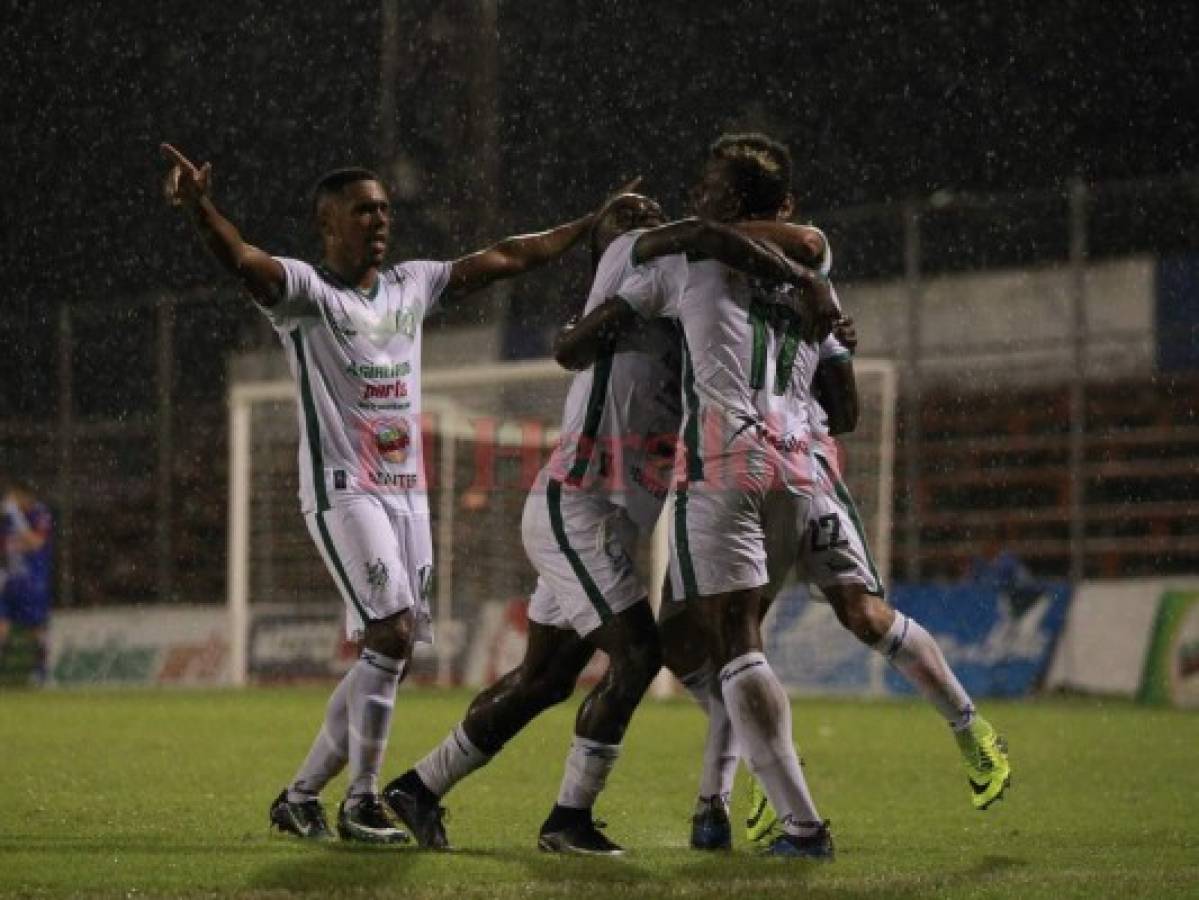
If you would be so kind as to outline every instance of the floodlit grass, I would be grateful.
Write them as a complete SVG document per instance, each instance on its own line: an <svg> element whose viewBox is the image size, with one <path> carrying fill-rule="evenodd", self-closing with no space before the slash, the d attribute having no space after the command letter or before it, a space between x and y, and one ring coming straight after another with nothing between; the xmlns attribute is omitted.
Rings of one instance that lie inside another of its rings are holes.
<svg viewBox="0 0 1199 900"><path fill-rule="evenodd" d="M796 733L822 814L832 818L839 856L831 865L757 859L739 839L733 854L701 855L685 847L703 733L701 716L687 701L647 702L630 730L624 753L596 812L631 853L619 860L559 858L535 850L536 830L556 795L574 705L547 714L448 798L453 854L306 845L267 833L266 806L292 773L322 715L325 689L280 688L232 692L0 692L0 893L43 895L98 893L130 897L197 893L262 896L301 891L330 896L478 897L875 897L939 895L1001 897L1198 896L1199 886L1199 715L1088 701L988 704L985 710L1011 740L1015 784L1007 799L985 813L974 813L952 740L930 709L908 703L804 700L795 703ZM403 689L385 775L391 777L431 747L462 714L468 694ZM332 815L343 783L339 780L325 798Z"/></svg>

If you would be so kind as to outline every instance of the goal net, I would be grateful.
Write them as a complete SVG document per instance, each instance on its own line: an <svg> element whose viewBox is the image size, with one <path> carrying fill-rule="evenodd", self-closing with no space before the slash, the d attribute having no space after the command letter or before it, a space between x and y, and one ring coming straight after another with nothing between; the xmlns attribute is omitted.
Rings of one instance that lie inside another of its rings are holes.
<svg viewBox="0 0 1199 900"><path fill-rule="evenodd" d="M420 648L412 666L414 679L445 684L484 684L519 661L524 648L524 604L536 578L521 545L520 521L528 487L554 445L570 376L550 360L425 371L423 422L435 566L433 589L435 645ZM233 681L329 676L345 669L355 655L343 642L342 604L298 512L297 432L293 385L288 380L237 383L230 392L230 467L228 593ZM856 361L862 414L858 430L846 440L847 477L873 544L877 565L885 578L890 554L891 480L894 439L895 371L889 360ZM654 602L666 565L665 529L661 526L636 554Z"/></svg>

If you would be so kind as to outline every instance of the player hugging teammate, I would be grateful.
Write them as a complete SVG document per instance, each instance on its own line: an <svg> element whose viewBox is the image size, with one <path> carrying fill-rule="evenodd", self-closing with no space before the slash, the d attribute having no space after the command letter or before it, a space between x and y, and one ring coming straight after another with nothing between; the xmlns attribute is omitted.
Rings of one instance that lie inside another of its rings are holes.
<svg viewBox="0 0 1199 900"><path fill-rule="evenodd" d="M997 735L970 702L929 633L887 604L829 435L857 423L851 349L828 332L841 313L827 278L832 254L818 229L792 224L791 159L786 148L760 134L725 136L712 145L693 195L696 218L666 223L656 202L622 193L595 213L540 234L516 237L452 262L412 262L383 267L391 216L382 184L366 169L339 170L319 182L313 204L324 250L320 266L270 256L245 242L208 197L209 168L197 168L169 146L168 200L189 210L217 260L240 277L281 336L297 387L302 508L312 536L347 606L347 629L363 643L362 657L333 692L319 733L295 778L270 807L272 825L305 838L329 836L318 794L348 764L351 782L337 821L342 839L374 843L406 842L392 815L409 827L422 847L448 847L440 801L458 781L482 767L537 714L570 695L577 677L598 647L610 656L609 670L581 704L558 798L540 829L538 846L545 851L613 855L623 850L601 833L591 811L616 761L631 716L663 661L681 679L709 715L709 730L690 843L700 850L729 848L728 798L738 757L744 759L765 793L754 832L771 855L828 859L834 854L828 823L819 817L792 744L790 702L762 651L761 620L792 568L819 587L846 628L889 660L947 718L961 747L978 809L1000 797L1010 769ZM557 257L589 233L596 272L582 320L559 338L555 356L576 374L564 408L561 442L529 494L522 523L522 540L539 579L530 604L529 644L521 664L479 695L441 745L378 793L378 777L398 686L415 640L428 639L426 587L433 565L418 427L421 322L434 306ZM656 624L631 560L636 536L651 530L672 487L671 594ZM386 398L355 372L402 370L403 390ZM839 333L852 345L851 323L842 320Z"/></svg>

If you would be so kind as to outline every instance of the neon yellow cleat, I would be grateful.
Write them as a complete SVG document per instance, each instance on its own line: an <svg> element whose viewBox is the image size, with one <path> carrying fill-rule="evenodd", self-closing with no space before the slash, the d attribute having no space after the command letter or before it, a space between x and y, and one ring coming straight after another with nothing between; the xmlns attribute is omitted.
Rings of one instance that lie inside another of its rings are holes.
<svg viewBox="0 0 1199 900"><path fill-rule="evenodd" d="M770 803L757 779L751 776L750 781L749 804L749 812L746 822L746 838L749 842L765 844L773 834L778 823L778 815Z"/></svg>
<svg viewBox="0 0 1199 900"><path fill-rule="evenodd" d="M968 727L954 734L962 754L972 792L972 803L977 810L984 810L1003 796L1011 781L1011 769L1007 755L1007 745L986 719L976 715Z"/></svg>

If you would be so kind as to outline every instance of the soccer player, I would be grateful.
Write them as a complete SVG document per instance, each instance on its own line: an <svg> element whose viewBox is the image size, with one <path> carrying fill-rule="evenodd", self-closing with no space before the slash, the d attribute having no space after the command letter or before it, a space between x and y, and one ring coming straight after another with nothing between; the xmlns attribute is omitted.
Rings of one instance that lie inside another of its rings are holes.
<svg viewBox="0 0 1199 900"><path fill-rule="evenodd" d="M565 405L561 440L527 498L522 527L525 548L539 575L529 608L529 642L522 663L474 699L464 718L432 752L385 788L383 796L423 846L446 847L440 799L459 781L489 761L533 717L570 694L578 675L597 647L609 654L609 669L581 705L557 803L540 829L538 846L547 851L614 855L623 851L596 829L591 810L616 760L631 715L660 666L656 627L644 587L633 571L632 553L637 533L652 531L669 488L680 417L678 330L673 323L647 315L640 319L634 309L675 302L687 283L684 251L707 254L761 275L778 279L795 278L798 271L779 255L721 226L690 219L665 225L659 205L640 195L619 197L597 221L591 240L597 267L586 310L615 305L640 322L573 379ZM567 347L559 347L558 359L569 368L583 368Z"/></svg>
<svg viewBox="0 0 1199 900"><path fill-rule="evenodd" d="M1011 773L1001 743L954 676L934 640L919 624L886 604L853 503L827 453L819 452L822 437L812 415L811 381L821 354L815 345L798 338L794 322L752 285L739 283L715 262L692 266L688 288L679 307L687 347L698 349L687 357L687 481L676 489L671 574L675 597L686 597L707 640L710 661L720 683L708 709L723 703L737 747L780 817L781 831L767 849L771 855L832 858L833 846L827 822L820 820L792 744L789 701L762 652L760 621L782 578L798 561L807 577L821 588L844 627L885 657L932 702L953 729L966 762L977 808L985 808L1002 794ZM785 147L761 135L727 135L714 143L694 194L696 212L720 220L783 220L790 214L790 156ZM775 221L763 231L787 253L810 253L814 237L828 249L820 233Z"/></svg>
<svg viewBox="0 0 1199 900"><path fill-rule="evenodd" d="M3 494L0 510L0 549L3 567L0 571L0 658L4 657L13 624L29 630L35 642L35 660L30 680L35 684L44 684L48 674L48 625L51 603L52 517L49 509L21 481L13 480Z"/></svg>
<svg viewBox="0 0 1199 900"><path fill-rule="evenodd" d="M422 322L439 304L454 301L497 280L518 275L559 257L588 232L594 213L540 233L512 237L451 262L411 261L388 267L384 262L391 227L391 208L380 178L364 168L341 169L325 175L316 186L312 207L323 247L318 265L270 255L246 242L210 199L210 164L197 168L176 148L163 144L162 151L171 166L164 185L168 202L189 212L205 243L224 267L239 278L280 335L296 383L301 506L309 531L345 602L348 635L362 641L361 657L332 692L321 729L293 780L270 805L271 826L308 839L330 835L318 795L348 763L350 784L338 815L338 833L345 840L379 844L405 843L409 837L393 823L377 796L378 775L390 728L396 692L415 642L431 640L428 592L433 563L419 419Z"/></svg>

